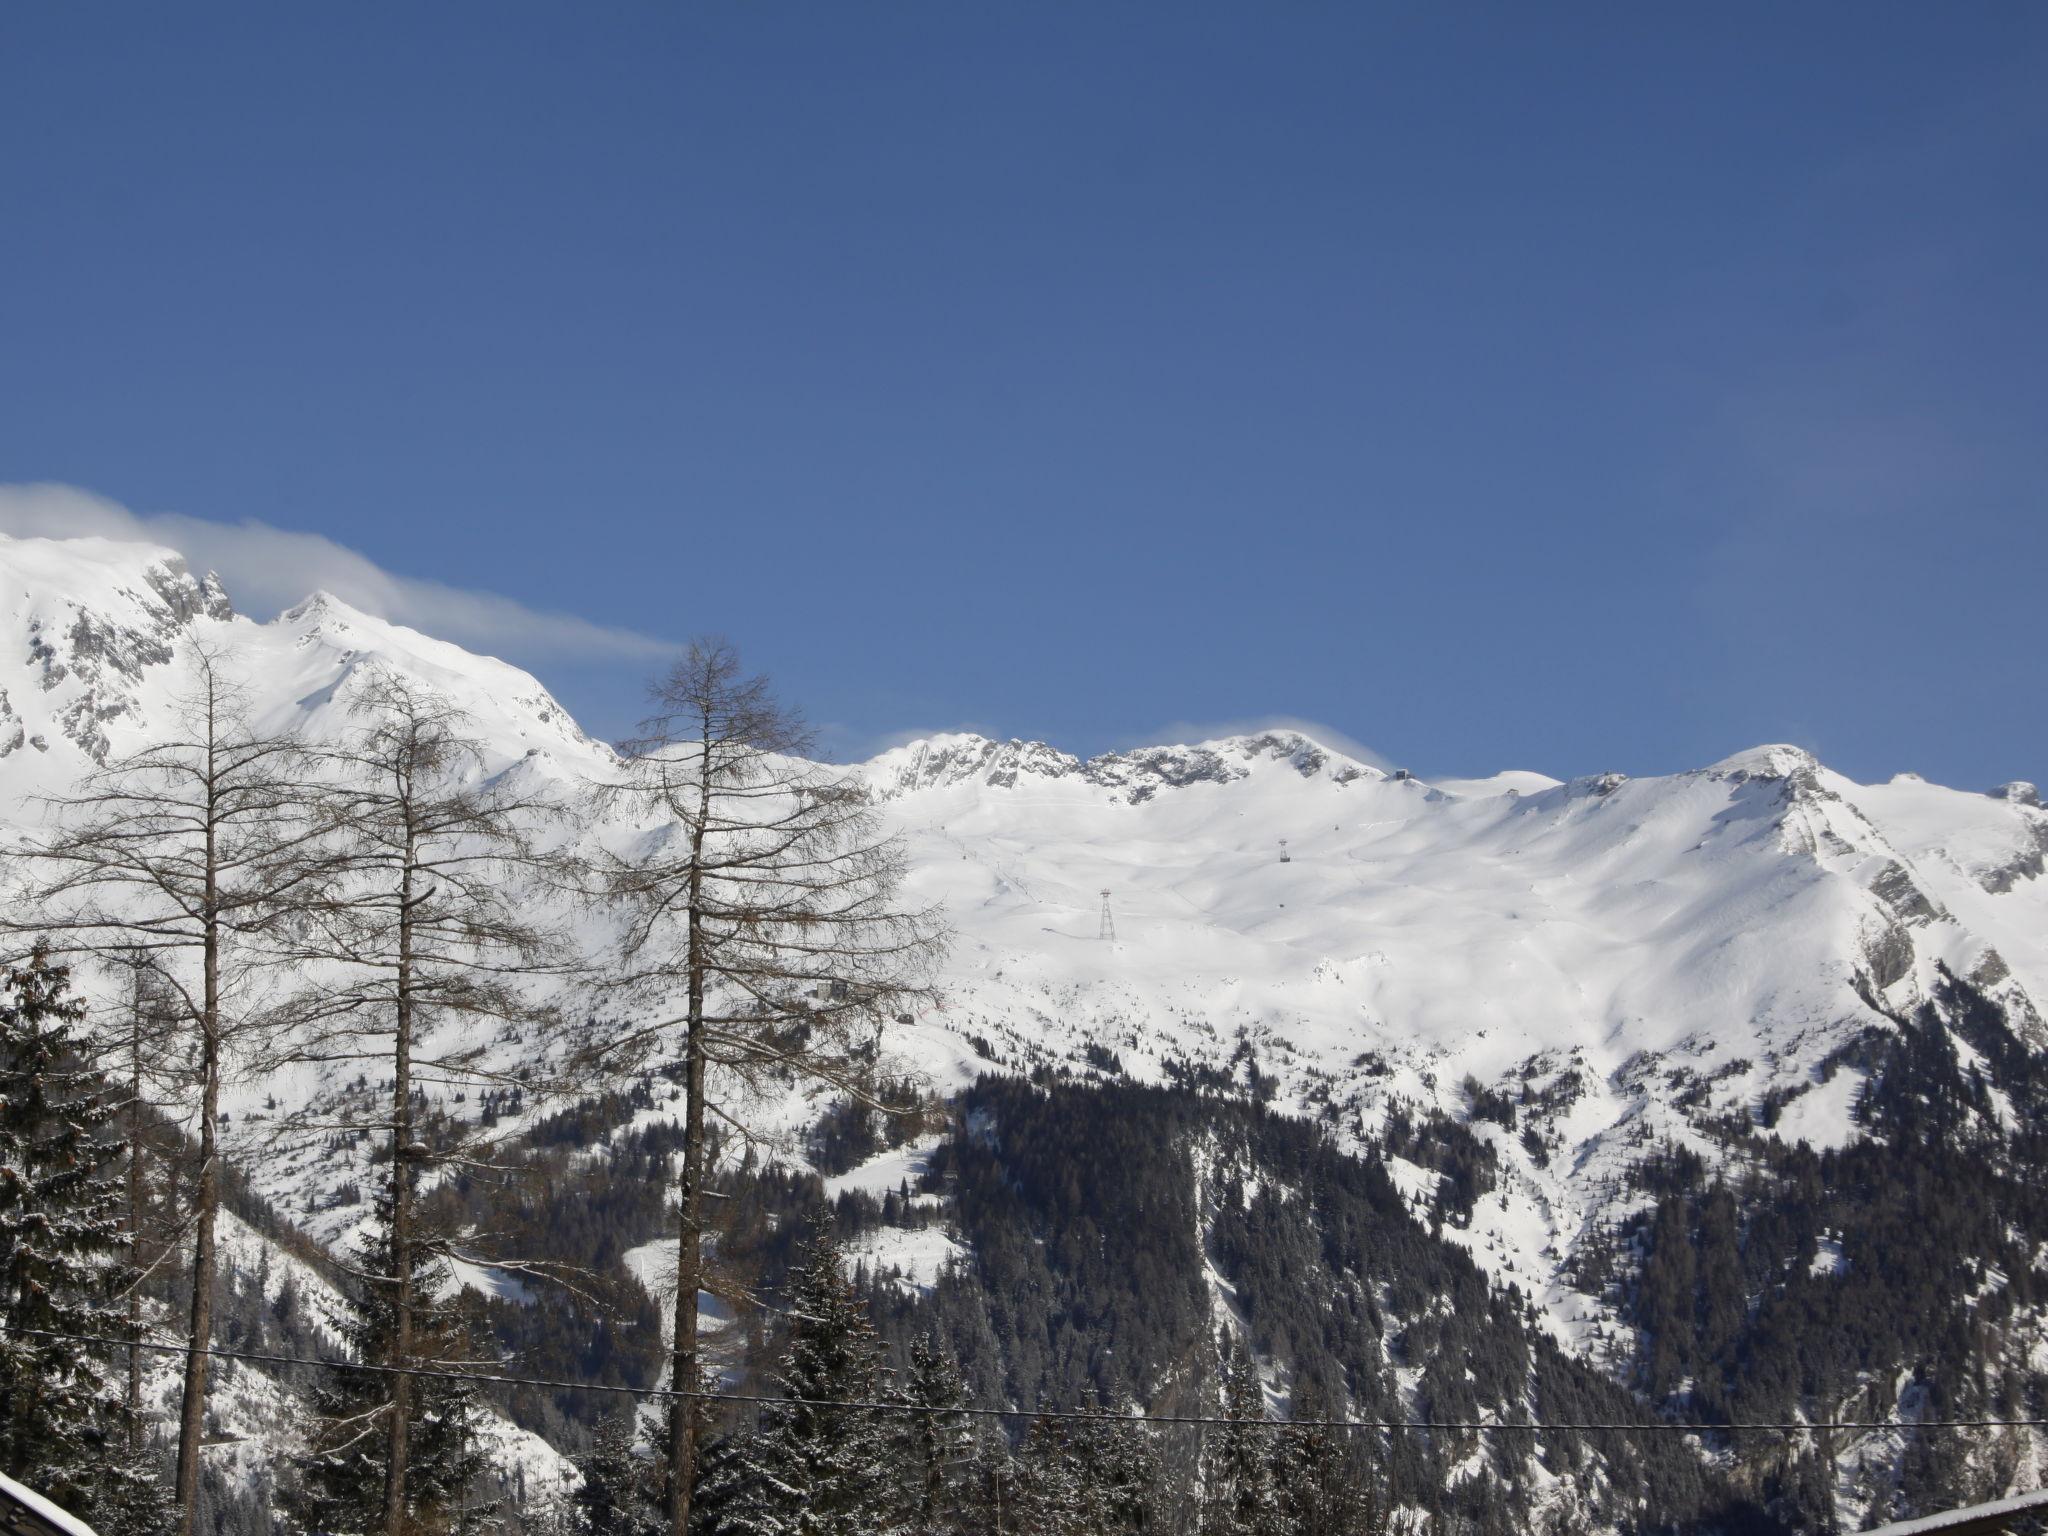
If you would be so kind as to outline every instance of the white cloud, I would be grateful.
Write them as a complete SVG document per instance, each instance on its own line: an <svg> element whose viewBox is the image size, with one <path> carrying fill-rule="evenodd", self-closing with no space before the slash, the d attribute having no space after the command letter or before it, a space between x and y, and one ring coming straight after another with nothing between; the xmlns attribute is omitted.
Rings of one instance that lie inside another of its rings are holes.
<svg viewBox="0 0 2048 1536"><path fill-rule="evenodd" d="M357 552L320 535L279 529L254 521L230 524L174 513L138 514L111 500L69 485L43 484L0 485L0 532L19 537L100 537L170 546L198 570L216 572L239 610L262 616L281 611L315 590L323 590L364 611L473 649L524 657L656 657L675 649L670 643L629 630L597 624L570 614L537 610L501 595L391 573Z"/></svg>

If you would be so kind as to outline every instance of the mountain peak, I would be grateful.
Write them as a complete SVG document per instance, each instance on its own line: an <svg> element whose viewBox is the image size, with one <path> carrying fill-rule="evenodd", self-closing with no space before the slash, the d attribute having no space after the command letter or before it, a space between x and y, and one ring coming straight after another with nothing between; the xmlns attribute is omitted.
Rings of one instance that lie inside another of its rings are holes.
<svg viewBox="0 0 2048 1536"><path fill-rule="evenodd" d="M368 621L384 623L325 589L317 589L280 614L278 624L312 629L330 625L343 629Z"/></svg>
<svg viewBox="0 0 2048 1536"><path fill-rule="evenodd" d="M1821 766L1817 758L1807 750L1790 744L1773 743L1756 746L1723 759L1704 770L1710 776L1740 780L1752 779L1765 780L1795 779L1817 773Z"/></svg>
<svg viewBox="0 0 2048 1536"><path fill-rule="evenodd" d="M1380 770L1324 746L1298 730L1280 729L1225 737L1192 744L1155 745L1108 752L1084 760L1041 741L998 741L974 733L943 733L905 743L863 764L862 772L879 791L891 796L973 782L1007 790L1027 782L1068 782L1111 791L1116 797L1137 804L1168 788L1182 788L1201 783L1228 783L1283 764L1304 779L1324 778L1335 784L1386 777Z"/></svg>

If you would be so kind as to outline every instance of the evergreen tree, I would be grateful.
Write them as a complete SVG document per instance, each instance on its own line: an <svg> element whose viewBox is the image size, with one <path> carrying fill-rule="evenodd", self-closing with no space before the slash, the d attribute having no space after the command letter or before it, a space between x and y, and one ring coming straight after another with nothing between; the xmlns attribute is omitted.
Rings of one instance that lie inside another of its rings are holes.
<svg viewBox="0 0 2048 1536"><path fill-rule="evenodd" d="M1076 1422L1070 1441L1079 1466L1083 1510L1094 1532L1142 1534L1156 1527L1153 1505L1158 1494L1161 1475L1160 1461L1149 1431L1133 1418L1133 1407L1127 1403L1115 1411L1089 1414Z"/></svg>
<svg viewBox="0 0 2048 1536"><path fill-rule="evenodd" d="M820 1223L790 1279L790 1337L779 1377L784 1398L764 1409L758 1434L722 1443L720 1466L703 1478L709 1530L717 1536L868 1536L887 1527L893 1501L888 1464L891 1449L888 1431L873 1413L834 1409L823 1404L877 1400L884 1384L879 1342L864 1301L847 1280L839 1254Z"/></svg>
<svg viewBox="0 0 2048 1536"><path fill-rule="evenodd" d="M1062 1536L1132 1536L1160 1528L1154 1509L1161 1482L1160 1462L1146 1430L1126 1412L1089 1411L1082 1417L1040 1417L1028 1432L1019 1470L1017 1505L1021 1519L1016 1528Z"/></svg>
<svg viewBox="0 0 2048 1536"><path fill-rule="evenodd" d="M754 1433L736 1431L712 1440L692 1462L694 1481L692 1500L693 1527L713 1536L790 1536L803 1491L783 1480L774 1470L764 1442Z"/></svg>
<svg viewBox="0 0 2048 1536"><path fill-rule="evenodd" d="M313 1530L354 1534L383 1529L386 1483L384 1416L391 1411L391 1396L376 1372L341 1370L315 1391L319 1424L303 1467L297 1512ZM462 1536L495 1528L495 1505L470 1499L470 1487L488 1466L474 1433L481 1413L471 1383L423 1374L414 1377L405 1401L413 1414L406 1477L407 1536ZM352 1315L343 1327L351 1353L359 1360L377 1362L389 1358L396 1286L387 1212L380 1208L377 1218L352 1246L353 1280L345 1291ZM452 1368L462 1357L460 1325L451 1310L415 1300L412 1358L431 1370L437 1360ZM422 1244L411 1249L410 1295L418 1299L447 1293L449 1277L444 1261Z"/></svg>
<svg viewBox="0 0 2048 1536"><path fill-rule="evenodd" d="M1036 1536L1094 1536L1080 1455L1076 1446L1072 1420L1044 1415L1031 1423L1020 1458L1014 1490L1014 1523L1005 1528L1029 1531Z"/></svg>
<svg viewBox="0 0 2048 1536"><path fill-rule="evenodd" d="M144 1499L146 1471L123 1454L127 1427L113 1379L112 1347L47 1334L118 1338L125 1327L118 1303L121 1189L110 1170L124 1149L106 1133L115 1112L102 1078L80 1056L84 1002L69 997L69 968L50 964L47 947L39 943L25 964L7 968L0 1003L0 1325L0 1469L72 1511L89 1514L104 1491L114 1505Z"/></svg>
<svg viewBox="0 0 2048 1536"><path fill-rule="evenodd" d="M659 1511L651 1495L647 1468L636 1453L637 1415L631 1407L599 1424L591 1450L575 1461L583 1481L573 1497L581 1531L590 1536L654 1536L662 1527Z"/></svg>
<svg viewBox="0 0 2048 1536"><path fill-rule="evenodd" d="M162 1475L163 1452L153 1437L143 1436L132 1449L122 1443L109 1446L101 1473L100 1490L93 1512L93 1529L101 1536L160 1536L174 1524L169 1488Z"/></svg>
<svg viewBox="0 0 2048 1536"><path fill-rule="evenodd" d="M928 1333L912 1341L903 1400L925 1411L903 1416L892 1426L897 1443L892 1461L899 1468L898 1481L915 1483L903 1490L905 1528L916 1536L941 1536L968 1528L967 1496L973 1485L970 1474L979 1448L973 1426L965 1414L966 1390L955 1361Z"/></svg>
<svg viewBox="0 0 2048 1536"><path fill-rule="evenodd" d="M1295 1536L1381 1536L1390 1529L1390 1514L1380 1483L1354 1431L1334 1430L1319 1422L1336 1416L1327 1397L1310 1385L1295 1393L1292 1424L1276 1434L1272 1457L1275 1496L1284 1528Z"/></svg>
<svg viewBox="0 0 2048 1536"><path fill-rule="evenodd" d="M1263 1390L1253 1361L1240 1342L1226 1341L1223 1374L1223 1416L1227 1422L1213 1431L1213 1438L1204 1457L1204 1498L1201 1526L1202 1536L1280 1536L1288 1529L1280 1508L1271 1472L1272 1432L1263 1428L1266 1417Z"/></svg>

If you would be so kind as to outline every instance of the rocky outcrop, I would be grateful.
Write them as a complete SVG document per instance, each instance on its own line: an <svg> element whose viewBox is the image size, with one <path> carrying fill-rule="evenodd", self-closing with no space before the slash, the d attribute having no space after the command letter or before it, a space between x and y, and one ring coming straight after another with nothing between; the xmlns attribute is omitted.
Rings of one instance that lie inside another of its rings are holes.
<svg viewBox="0 0 2048 1536"><path fill-rule="evenodd" d="M113 746L108 727L137 710L139 686L149 672L172 662L177 644L197 621L232 618L232 608L215 575L195 577L182 559L168 553L111 589L103 603L62 598L28 620L26 660L37 688L51 697L47 718L57 731L95 762L104 763ZM0 748L15 736L0 716Z"/></svg>

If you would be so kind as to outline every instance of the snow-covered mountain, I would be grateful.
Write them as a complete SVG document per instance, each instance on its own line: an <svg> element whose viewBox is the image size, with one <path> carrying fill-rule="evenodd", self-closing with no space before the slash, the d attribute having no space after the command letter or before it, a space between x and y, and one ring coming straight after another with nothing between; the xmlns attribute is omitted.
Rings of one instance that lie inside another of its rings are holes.
<svg viewBox="0 0 2048 1536"><path fill-rule="evenodd" d="M1293 731L1076 758L1043 743L935 735L857 766L909 843L916 893L943 902L957 932L940 1006L900 1026L894 1047L948 1089L990 1067L1067 1066L1158 1082L1195 1065L1265 1082L1274 1102L1366 1146L1396 1104L1464 1118L1498 1158L1501 1175L1466 1227L1445 1232L1500 1282L1517 1285L1568 1350L1627 1335L1611 1296L1579 1289L1583 1245L1645 1202L1626 1175L1647 1148L1675 1144L1718 1159L1730 1117L1784 1142L1838 1148L1867 1133L1854 1111L1866 1074L1845 1052L1872 1031L1889 1031L1955 976L1993 1000L2033 1050L2048 1043L2048 815L2032 785L1949 789L1910 776L1859 785L1794 746L1761 746L1687 773L1640 779L1613 773L1561 782L1526 772L1434 783L1367 765ZM343 729L336 698L353 671L374 660L440 690L471 713L499 771L517 762L570 786L614 762L528 674L315 595L267 623L234 614L228 595L169 550L95 540L0 540L0 814L30 820L33 797L169 727L193 642L226 651L261 719L323 735ZM318 1207L347 1170L286 1159L258 1172L258 1185L294 1212ZM1493 1092L1525 1106L1515 1131L1472 1110Z"/></svg>
<svg viewBox="0 0 2048 1536"><path fill-rule="evenodd" d="M246 684L255 715L266 726L297 722L315 734L342 729L334 698L355 671L370 661L380 661L473 706L479 732L493 749L509 758L536 750L586 762L604 754L535 679L514 667L364 614L317 591L267 624L237 614L214 576L194 577L182 556L166 548L100 539L17 539L0 535L0 627L7 649L0 663L0 773L11 796L27 785L55 784L170 727L187 680L180 644L208 645L231 656L231 670Z"/></svg>
<svg viewBox="0 0 2048 1536"><path fill-rule="evenodd" d="M1521 1171L1542 1222L1513 1210L1497 1237L1515 1274L1542 1275L1572 1244L1619 1133L1685 1137L1688 1123L1777 1098L1780 1134L1831 1144L1852 1136L1853 1073L1818 1082L1815 1068L1844 1041L1924 998L1942 968L1983 985L2038 1035L2048 996L2048 815L2030 784L1969 792L1906 777L1858 785L1793 746L1761 746L1689 773L1637 780L1611 773L1561 783L1528 772L1437 784L1363 764L1291 731L1077 758L1045 744L946 734L901 745L858 767L910 842L918 892L943 901L958 932L942 1009L917 1023L903 1046L956 1078L977 1064L970 1034L1024 1060L1078 1057L1090 1042L1115 1049L1127 1070L1156 1077L1169 1059L1228 1061L1246 1040L1289 1097L1334 1081L1367 1121L1392 1096L1461 1109L1462 1087L1576 1075L1584 1087L1553 1133L1575 1155ZM331 736L345 727L336 698L354 671L374 660L442 691L470 712L499 769L519 760L570 783L613 760L529 674L314 595L266 623L236 614L221 587L169 550L106 540L0 540L0 797L18 803L167 728L183 685L182 642L228 652L261 720ZM1099 938L1105 890L1116 937Z"/></svg>

